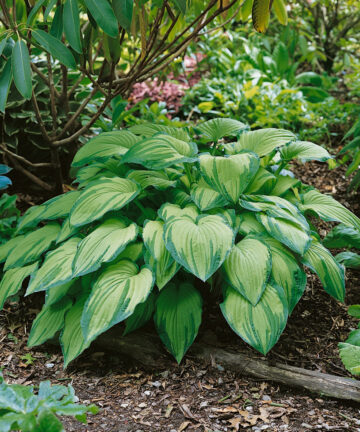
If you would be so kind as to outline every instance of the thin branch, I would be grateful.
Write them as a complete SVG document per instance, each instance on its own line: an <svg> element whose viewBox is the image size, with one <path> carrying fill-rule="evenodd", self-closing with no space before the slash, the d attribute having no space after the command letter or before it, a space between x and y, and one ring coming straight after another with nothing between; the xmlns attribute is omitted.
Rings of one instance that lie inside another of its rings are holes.
<svg viewBox="0 0 360 432"><path fill-rule="evenodd" d="M39 108L35 94L33 89L31 98L36 117L39 124L40 129L42 133L43 137L47 144L51 142L51 140L46 130L45 126L43 122Z"/></svg>
<svg viewBox="0 0 360 432"><path fill-rule="evenodd" d="M47 62L49 79L50 101L50 108L52 120L52 131L55 135L56 132L57 124L57 114L55 96L53 74L51 62L50 54L47 53Z"/></svg>
<svg viewBox="0 0 360 432"><path fill-rule="evenodd" d="M16 159L30 167L35 169L38 168L49 168L53 167L53 163L33 163L25 158L12 152L5 147L4 145L0 145L0 149L5 153L10 156Z"/></svg>
<svg viewBox="0 0 360 432"><path fill-rule="evenodd" d="M69 99L70 98L72 94L76 89L84 78L85 76L84 72L76 81L67 94L67 98Z"/></svg>

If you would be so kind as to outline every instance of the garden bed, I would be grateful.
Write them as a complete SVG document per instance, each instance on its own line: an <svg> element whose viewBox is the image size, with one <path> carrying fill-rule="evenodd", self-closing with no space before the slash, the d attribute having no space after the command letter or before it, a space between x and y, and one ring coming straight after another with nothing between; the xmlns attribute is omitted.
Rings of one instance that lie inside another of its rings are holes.
<svg viewBox="0 0 360 432"><path fill-rule="evenodd" d="M180 366L170 359L163 365L160 360L157 370L146 372L137 365L119 356L91 349L71 364L65 372L62 368L62 357L58 348L49 346L33 349L26 348L27 335L37 306L36 296L24 304L7 306L0 314L0 339L2 343L0 363L5 369L6 380L23 384L38 384L41 380L50 379L54 383L72 383L81 401L95 403L102 408L98 415L91 417L88 426L65 420L66 431L179 431L183 430L210 431L262 430L281 431L329 430L346 431L360 431L359 407L354 404L335 401L273 384L238 375L213 362L200 362L194 359L190 351ZM295 309L286 329L278 343L267 357L271 361L342 376L348 376L338 356L337 343L346 339L350 329L355 328L357 322L346 314L347 307L334 300L326 294L315 276L310 275L306 292ZM332 195L359 215L360 207L358 195L346 195L347 181L342 167L329 171L326 164L309 163L303 166L297 165L293 168L301 179ZM197 340L212 345L260 357L231 332L217 308L203 311L208 317L206 327L202 326ZM360 273L348 270L346 305L360 303ZM320 233L324 236L328 227L324 223L320 228ZM146 331L153 331L150 324Z"/></svg>

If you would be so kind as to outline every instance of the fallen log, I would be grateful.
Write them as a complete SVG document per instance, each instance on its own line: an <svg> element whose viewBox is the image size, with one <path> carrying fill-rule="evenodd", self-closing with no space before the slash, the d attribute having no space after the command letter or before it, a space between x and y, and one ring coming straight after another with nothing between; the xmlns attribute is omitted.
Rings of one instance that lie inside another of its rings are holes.
<svg viewBox="0 0 360 432"><path fill-rule="evenodd" d="M194 343L189 352L190 356L202 361L214 362L242 375L247 375L255 378L273 381L287 386L301 388L322 396L352 401L360 402L360 381L351 378L341 377L277 363L272 363L262 358L253 358L246 354L232 352L201 343ZM94 344L98 349L122 355L141 365L145 370L157 370L174 364L157 338L152 335L136 332L121 338L116 328L99 337Z"/></svg>

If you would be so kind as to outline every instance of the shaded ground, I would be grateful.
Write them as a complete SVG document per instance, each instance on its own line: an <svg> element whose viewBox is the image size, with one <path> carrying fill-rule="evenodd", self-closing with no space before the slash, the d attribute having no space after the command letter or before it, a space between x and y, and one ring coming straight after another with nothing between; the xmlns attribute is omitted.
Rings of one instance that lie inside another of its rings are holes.
<svg viewBox="0 0 360 432"><path fill-rule="evenodd" d="M172 367L164 370L159 363L159 370L149 374L127 363L125 359L99 352L89 350L63 372L60 350L49 346L31 350L26 347L26 340L35 310L36 300L29 299L25 308L11 305L0 313L0 362L8 381L26 384L38 384L40 380L49 379L54 383L72 383L82 403L93 402L102 408L99 414L91 417L87 426L66 420L66 431L148 432L153 431L175 432L184 431L240 431L247 430L290 431L325 430L344 431L360 431L360 406L326 399L300 391L277 386L270 383L236 375L217 364L204 364L193 360L190 352L180 366L174 363ZM345 306L334 300L326 294L314 276L309 276L307 290L296 308L279 342L269 355L269 359L333 374L347 375L338 356L337 343L345 339L349 331L356 326L356 321L347 315ZM294 169L303 181L312 184L324 192L330 193L359 215L360 211L359 195L346 195L346 184L343 167L328 172L326 164L310 163L304 166L296 165ZM204 318L205 325L200 330L199 339L236 351L254 352L229 330L223 318L215 309L205 311ZM347 304L360 303L360 273L347 271ZM324 223L320 228L325 236L327 227Z"/></svg>

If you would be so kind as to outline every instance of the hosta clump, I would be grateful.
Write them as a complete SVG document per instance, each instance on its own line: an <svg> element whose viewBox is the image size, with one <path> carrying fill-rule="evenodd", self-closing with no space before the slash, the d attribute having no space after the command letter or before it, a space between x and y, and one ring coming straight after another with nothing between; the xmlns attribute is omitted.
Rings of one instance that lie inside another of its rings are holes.
<svg viewBox="0 0 360 432"><path fill-rule="evenodd" d="M125 334L135 330L153 317L159 336L179 362L196 337L201 321L203 298L209 299L205 292L221 286L223 290L222 313L234 332L264 355L276 343L285 327L288 318L305 289L306 279L303 264L317 273L328 293L340 301L344 299L344 269L323 245L313 226L308 220L308 214L316 215L327 221L338 221L348 226L360 228L360 220L332 198L302 184L285 168L291 159L324 161L330 157L326 150L309 142L297 141L295 135L285 130L270 129L247 131L242 123L229 119L214 119L194 127L176 128L146 124L119 131L104 133L92 139L79 150L73 162L79 188L29 210L19 222L17 236L0 249L0 258L5 261L5 273L0 286L0 305L19 290L23 281L30 279L26 294L42 291L46 294L44 307L34 321L29 338L30 346L38 345L59 333L66 365L83 351L99 335L117 323L125 321Z"/></svg>

